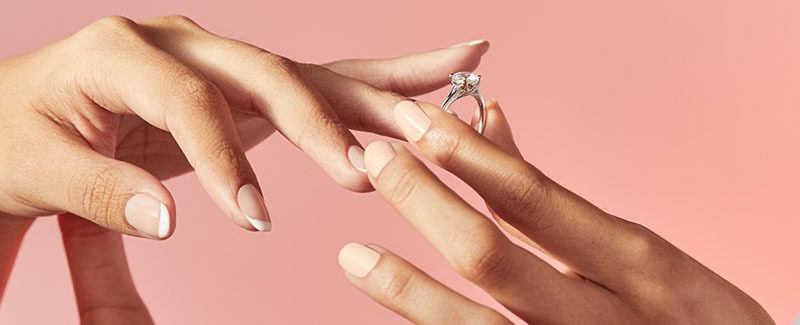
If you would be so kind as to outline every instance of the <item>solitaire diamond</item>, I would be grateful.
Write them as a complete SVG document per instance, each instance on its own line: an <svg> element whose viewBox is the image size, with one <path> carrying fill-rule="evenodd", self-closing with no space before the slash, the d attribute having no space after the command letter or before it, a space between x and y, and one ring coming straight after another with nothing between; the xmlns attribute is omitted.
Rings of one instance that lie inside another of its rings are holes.
<svg viewBox="0 0 800 325"><path fill-rule="evenodd" d="M480 75L470 72L458 72L450 75L450 80L452 85L458 87L464 88L466 90L471 90L476 89L480 82Z"/></svg>

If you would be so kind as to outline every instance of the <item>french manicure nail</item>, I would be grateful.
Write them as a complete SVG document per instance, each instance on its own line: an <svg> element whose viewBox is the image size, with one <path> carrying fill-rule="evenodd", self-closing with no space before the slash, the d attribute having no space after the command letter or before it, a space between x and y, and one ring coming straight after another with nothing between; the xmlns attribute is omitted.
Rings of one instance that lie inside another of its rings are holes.
<svg viewBox="0 0 800 325"><path fill-rule="evenodd" d="M422 110L417 104L409 101L402 101L395 106L394 111L395 120L408 139L414 141L419 141L431 125L431 120Z"/></svg>
<svg viewBox="0 0 800 325"><path fill-rule="evenodd" d="M478 40L476 40L468 42L460 43L452 46L449 48L454 48L472 46L477 45L486 42L485 40L481 39Z"/></svg>
<svg viewBox="0 0 800 325"><path fill-rule="evenodd" d="M126 220L132 227L149 236L161 239L166 238L170 230L170 217L168 209L164 203L147 194L137 194L129 199L125 208L125 216Z"/></svg>
<svg viewBox="0 0 800 325"><path fill-rule="evenodd" d="M367 146L365 157L365 162L367 169L372 176L377 178L382 170L391 159L395 156L396 152L388 142L380 141L376 141Z"/></svg>
<svg viewBox="0 0 800 325"><path fill-rule="evenodd" d="M248 184L240 188L237 195L237 200L241 211L252 226L259 231L267 231L271 230L271 223L269 215L262 196L254 185Z"/></svg>
<svg viewBox="0 0 800 325"><path fill-rule="evenodd" d="M350 275L360 278L364 278L377 264L380 258L380 254L377 252L363 245L356 243L348 243L339 251L338 261L341 267Z"/></svg>
<svg viewBox="0 0 800 325"><path fill-rule="evenodd" d="M366 173L367 171L366 166L364 160L364 149L358 146L354 145L348 149L348 158L353 167L357 170L361 172Z"/></svg>

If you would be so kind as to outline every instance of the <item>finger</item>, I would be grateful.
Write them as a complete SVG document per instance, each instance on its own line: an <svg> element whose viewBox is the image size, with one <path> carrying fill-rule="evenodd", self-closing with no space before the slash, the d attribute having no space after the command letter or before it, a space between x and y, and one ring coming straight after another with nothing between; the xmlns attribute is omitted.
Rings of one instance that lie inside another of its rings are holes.
<svg viewBox="0 0 800 325"><path fill-rule="evenodd" d="M522 158L521 152L517 146L510 126L505 114L496 99L493 99L487 102L486 111L486 127L484 131L483 136L508 153ZM477 124L479 115L477 109L470 124L474 129Z"/></svg>
<svg viewBox="0 0 800 325"><path fill-rule="evenodd" d="M324 65L334 72L366 82L380 89L391 91L407 96L415 96L435 90L449 83L449 73L461 71L472 71L479 65L482 55L489 50L489 43L483 40L479 40L456 45L449 48L427 51L390 59L353 59L334 62Z"/></svg>
<svg viewBox="0 0 800 325"><path fill-rule="evenodd" d="M98 226L86 220L71 214L59 215L59 223L62 234L62 238L71 274L80 317L82 324L152 324L153 320L137 292L131 276L120 235Z"/></svg>
<svg viewBox="0 0 800 325"><path fill-rule="evenodd" d="M173 233L175 225L175 207L174 200L169 192L157 178L137 166L106 157L85 146L69 141L76 141L67 137L58 141L42 145L41 163L35 175L24 176L21 180L34 178L48 181L36 182L35 186L22 185L30 189L24 193L31 204L52 211L66 211L80 216L110 230L131 235L155 239L166 239Z"/></svg>
<svg viewBox="0 0 800 325"><path fill-rule="evenodd" d="M312 159L339 184L354 191L367 191L372 189L363 171L363 148L324 98L311 84L302 73L297 63L246 43L213 35L185 18L172 18L180 22L165 20L149 21L144 23L152 37L160 47L199 69L216 83L228 97L235 98L244 96L258 114L262 115L283 135ZM165 32L166 26L180 24L193 35L176 41L176 37Z"/></svg>
<svg viewBox="0 0 800 325"><path fill-rule="evenodd" d="M321 66L305 64L300 67L307 77L327 100L332 104L345 125L352 129L373 133L396 138L402 138L402 133L395 123L392 113L388 108L408 98L397 93L380 89L362 81L339 74Z"/></svg>
<svg viewBox="0 0 800 325"><path fill-rule="evenodd" d="M338 61L321 66L306 63L300 66L306 76L334 108L344 123L350 128L397 138L401 138L402 134L395 123L391 110L386 109L407 98L437 89L449 83L449 74L455 71L473 70L480 61L481 56L488 50L488 43L479 41L449 48L423 52L391 59L362 59Z"/></svg>
<svg viewBox="0 0 800 325"><path fill-rule="evenodd" d="M0 213L0 301L4 292L23 238L32 223L34 219L22 217L7 215Z"/></svg>
<svg viewBox="0 0 800 325"><path fill-rule="evenodd" d="M509 153L482 137L467 125L433 105L421 103L402 102L395 107L395 118L409 141L424 155L436 164L450 171L474 188L499 215L516 229L537 243L546 251L589 279L617 281L623 270L632 267L631 263L641 263L643 257L637 248L631 249L631 245L648 245L647 238L642 236L626 222L605 213L590 203L552 181L517 155Z"/></svg>
<svg viewBox="0 0 800 325"><path fill-rule="evenodd" d="M558 320L565 321L563 317L577 315L573 311L564 309L577 303L585 303L593 308L599 305L588 301L609 301L607 292L568 279L549 265L520 247L510 242L491 221L476 211L436 178L424 165L400 145L391 145L385 142L374 142L368 146L365 157L368 171L374 186L387 202L391 205L417 229L440 251L451 266L461 275L480 286L509 309L527 320L550 321ZM535 306L531 306L531 301L536 301Z"/></svg>
<svg viewBox="0 0 800 325"><path fill-rule="evenodd" d="M365 246L357 243L349 243L342 248L339 254L339 264L345 271L348 279L351 283L378 303L416 324L512 324L509 320L495 311L479 304L445 286L403 259L376 245Z"/></svg>
<svg viewBox="0 0 800 325"><path fill-rule="evenodd" d="M486 127L484 131L483 136L508 153L518 157L522 158L521 154L514 140L510 126L497 100L493 99L487 102L486 111ZM521 240L528 245L542 251L546 252L536 243L517 229L501 218L493 208L487 204L488 209L499 226L509 234ZM478 123L479 113L477 109L471 120L470 124L474 129Z"/></svg>
<svg viewBox="0 0 800 325"><path fill-rule="evenodd" d="M98 53L114 53L114 59L82 60L92 62L91 66L86 66L84 74L94 77L81 80L81 85L94 102L114 113L134 113L153 126L170 132L198 176L206 191L220 208L236 223L245 229L265 231L270 229L271 225L256 177L245 155L226 100L216 85L194 70L154 45L143 33L140 26L124 18L115 18L101 24L97 33L112 34L117 40L113 46L98 43ZM110 35L103 35L103 39L108 39Z"/></svg>

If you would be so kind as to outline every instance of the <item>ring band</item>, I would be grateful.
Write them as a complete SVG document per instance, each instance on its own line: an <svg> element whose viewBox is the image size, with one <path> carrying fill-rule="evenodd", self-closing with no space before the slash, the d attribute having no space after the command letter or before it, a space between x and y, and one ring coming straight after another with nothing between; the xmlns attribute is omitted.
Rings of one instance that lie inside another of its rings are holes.
<svg viewBox="0 0 800 325"><path fill-rule="evenodd" d="M452 87L449 93L443 102L442 107L445 112L452 113L454 112L450 109L451 104L459 99L467 96L471 96L477 101L479 109L478 123L475 127L479 134L483 134L485 129L487 116L486 111L486 104L484 99L479 90L479 87L481 76L471 72L458 72L449 75Z"/></svg>

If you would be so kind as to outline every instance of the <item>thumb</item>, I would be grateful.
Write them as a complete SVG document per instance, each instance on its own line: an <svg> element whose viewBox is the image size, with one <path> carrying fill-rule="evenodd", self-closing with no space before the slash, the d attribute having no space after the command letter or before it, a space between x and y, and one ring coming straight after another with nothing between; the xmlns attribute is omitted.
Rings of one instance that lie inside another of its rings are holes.
<svg viewBox="0 0 800 325"><path fill-rule="evenodd" d="M172 233L174 226L174 202L169 192L157 178L137 166L110 158L79 144L70 144L65 147L63 143L57 150L45 150L51 154L42 154L40 167L30 171L32 175L17 175L22 179L16 183L25 183L23 179L38 180L27 182L23 195L29 204L49 211L68 212L89 220L102 227L121 233L154 239L165 239Z"/></svg>

